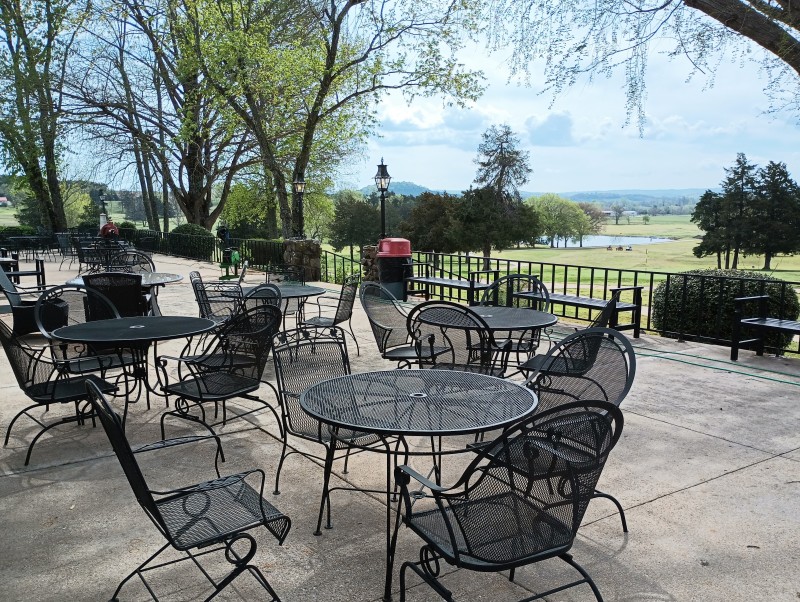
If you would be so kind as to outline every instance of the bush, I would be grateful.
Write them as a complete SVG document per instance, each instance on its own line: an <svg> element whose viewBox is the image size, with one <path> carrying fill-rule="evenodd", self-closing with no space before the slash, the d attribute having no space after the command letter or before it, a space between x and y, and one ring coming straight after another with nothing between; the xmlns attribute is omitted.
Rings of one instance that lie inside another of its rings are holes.
<svg viewBox="0 0 800 602"><path fill-rule="evenodd" d="M768 316L795 320L800 313L800 301L793 287L783 280L755 272L736 270L711 270L693 270L672 276L669 281L669 291L667 297L667 281L660 283L654 291L651 312L654 327L668 336L678 336L730 340L734 308L734 298L769 294ZM765 337L765 345L782 350L791 343L791 335L775 333ZM756 306L749 308L755 313Z"/></svg>
<svg viewBox="0 0 800 602"><path fill-rule="evenodd" d="M131 221L123 221L115 225L121 230L125 229L126 230L131 230L136 231L137 227L136 223Z"/></svg>
<svg viewBox="0 0 800 602"><path fill-rule="evenodd" d="M175 255L190 258L207 261L211 261L213 257L216 244L215 236L208 230L196 224L182 224L171 231L169 235L169 248L171 253Z"/></svg>
<svg viewBox="0 0 800 602"><path fill-rule="evenodd" d="M23 225L17 226L0 226L0 237L4 238L15 236L28 236L37 234L37 230L35 227Z"/></svg>

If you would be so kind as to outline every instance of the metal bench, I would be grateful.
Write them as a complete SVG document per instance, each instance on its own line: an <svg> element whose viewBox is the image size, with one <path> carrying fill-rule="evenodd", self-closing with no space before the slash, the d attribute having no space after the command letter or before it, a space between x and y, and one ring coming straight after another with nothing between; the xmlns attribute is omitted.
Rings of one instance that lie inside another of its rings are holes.
<svg viewBox="0 0 800 602"><path fill-rule="evenodd" d="M616 299L616 307L609 320L609 327L619 331L632 329L634 338L639 338L640 330L642 299L642 293L643 285L635 286L610 288L611 298ZM551 304L594 310L602 310L609 300L550 292L549 297ZM633 291L633 302L626 302L620 301L620 294L624 291ZM630 322L620 323L619 314L624 312L630 312L631 316Z"/></svg>
<svg viewBox="0 0 800 602"><path fill-rule="evenodd" d="M431 289L439 288L439 298L453 298L452 295L446 296L443 289L448 288L467 292L467 304L472 305L477 304L484 290L490 287L492 283L499 275L498 270L476 271L469 271L467 279L460 278L456 275L426 263L413 264L414 266L422 270L421 274L413 275L404 279L404 297L406 298L410 295L419 295L424 296L425 300L429 300L431 296ZM482 275L488 275L487 281L481 281ZM432 273L443 274L440 276L432 275Z"/></svg>
<svg viewBox="0 0 800 602"><path fill-rule="evenodd" d="M768 294L758 296L734 298L735 307L731 337L731 360L738 361L738 353L740 345L756 343L756 354L762 357L764 350L764 340L763 335L769 332L777 332L800 336L800 321L768 317L767 313L769 298ZM744 307L746 303L758 301L758 317L743 317ZM762 336L741 340L742 327L759 332Z"/></svg>

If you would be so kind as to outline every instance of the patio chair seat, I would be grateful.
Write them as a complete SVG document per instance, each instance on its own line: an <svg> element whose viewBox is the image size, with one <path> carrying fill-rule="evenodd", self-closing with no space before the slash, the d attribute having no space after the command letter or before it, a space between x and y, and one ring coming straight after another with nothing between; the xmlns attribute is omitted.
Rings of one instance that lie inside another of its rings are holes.
<svg viewBox="0 0 800 602"><path fill-rule="evenodd" d="M259 388L261 383L259 379L238 375L225 371L207 372L167 385L164 389L165 393L196 401L220 401L254 392Z"/></svg>

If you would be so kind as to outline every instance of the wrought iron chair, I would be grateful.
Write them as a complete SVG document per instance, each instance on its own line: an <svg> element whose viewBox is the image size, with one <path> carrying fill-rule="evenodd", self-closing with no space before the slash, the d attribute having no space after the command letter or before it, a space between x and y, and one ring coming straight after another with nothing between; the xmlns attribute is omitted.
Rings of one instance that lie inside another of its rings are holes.
<svg viewBox="0 0 800 602"><path fill-rule="evenodd" d="M529 600L545 598L556 592L583 584L589 585L596 599L602 602L600 592L590 576L569 553L607 458L622 433L623 417L618 408L611 403L585 401L543 413L508 430L491 444L481 449L456 483L448 488L438 486L407 466L399 466L395 471L401 494L398 518L424 541L419 561L403 563L400 574L401 601L405 600L406 572L410 568L444 599L452 600L452 593L439 580L442 560L455 567L485 572L509 570L512 581L517 568L552 558L559 558L581 573L579 579L524 599Z"/></svg>
<svg viewBox="0 0 800 602"><path fill-rule="evenodd" d="M308 387L321 381L350 374L350 365L343 331L336 326L323 332L300 328L278 333L273 344L273 358L278 385L282 425L283 446L276 474L274 494L279 494L280 475L286 458L295 453L324 461L324 472L322 496L315 535L320 535L323 513L327 507L326 528L331 529L330 492L339 489L353 489L348 487L330 488L330 476L337 452L346 449L344 472L347 473L347 462L352 446L362 448L379 441L379 437L357 431L339 432L333 445L329 428L307 414L299 404L300 395ZM288 450L289 435L322 445L326 452L324 458L296 449Z"/></svg>
<svg viewBox="0 0 800 602"><path fill-rule="evenodd" d="M243 260L241 270L237 281L241 286L245 278L246 273L249 267L249 260Z"/></svg>
<svg viewBox="0 0 800 602"><path fill-rule="evenodd" d="M279 600L278 596L258 567L250 563L256 552L257 542L247 531L263 525L282 545L291 527L291 520L263 498L265 475L259 468L221 477L216 463L222 453L219 438L215 436L195 436L160 441L132 450L124 434L122 422L96 387L88 385L90 399L139 504L168 542L121 581L111 598L116 601L124 585L135 576L139 577L155 600L155 595L144 575L149 571L188 560L196 564L215 589L207 599L213 598L244 572L249 572L269 594L271 600ZM166 491L155 491L148 486L137 460L137 455L182 445L206 441L216 443L215 479ZM197 561L199 557L222 550L226 560L233 565L232 570L220 580L215 582ZM175 560L152 563L169 547L186 554ZM245 554L241 548L245 542L248 546Z"/></svg>
<svg viewBox="0 0 800 602"><path fill-rule="evenodd" d="M156 271L155 265L150 255L141 251L133 249L127 249L116 253L110 258L108 267L109 271L135 273L133 274L146 272L151 273Z"/></svg>
<svg viewBox="0 0 800 602"><path fill-rule="evenodd" d="M78 273L81 274L87 272L102 271L103 267L103 263L102 258L90 241L74 237L73 242L79 263Z"/></svg>
<svg viewBox="0 0 800 602"><path fill-rule="evenodd" d="M83 275L83 282L86 287L100 292L113 303L121 317L130 317L146 315L151 314L150 296L142 293L142 276L138 273L116 272L100 272Z"/></svg>
<svg viewBox="0 0 800 602"><path fill-rule="evenodd" d="M19 336L37 331L34 314L34 308L37 300L42 291L42 287L24 287L14 284L9 278L5 271L0 268L0 287L5 295L11 308L14 334Z"/></svg>
<svg viewBox="0 0 800 602"><path fill-rule="evenodd" d="M56 233L56 238L60 255L61 255L61 261L59 265L59 272L64 262L68 257L70 261L68 267L69 268L77 257L77 253L70 236L68 232Z"/></svg>
<svg viewBox="0 0 800 602"><path fill-rule="evenodd" d="M284 282L300 284L305 284L305 272L304 268L300 266L284 265L267 266L266 275L266 282Z"/></svg>
<svg viewBox="0 0 800 602"><path fill-rule="evenodd" d="M261 283L248 291L244 296L242 301L245 309L260 304L266 304L275 306L281 309L282 305L282 297L280 289L275 284L269 283Z"/></svg>
<svg viewBox="0 0 800 602"><path fill-rule="evenodd" d="M495 281L489 288L485 290L481 300L481 305L495 305L511 307L522 307L544 312L549 312L551 308L549 292L545 284L540 281L536 276L520 274L510 274ZM537 328L520 332L495 333L497 337L512 339L511 351L516 357L517 365L536 353L541 343L542 329Z"/></svg>
<svg viewBox="0 0 800 602"><path fill-rule="evenodd" d="M46 358L47 348L33 349L23 344L5 322L0 321L0 340L20 389L34 403L17 413L8 425L4 442L4 447L8 445L12 429L18 418L25 415L42 428L33 438L28 447L24 463L28 466L34 445L45 432L58 425L73 422L83 424L86 418L91 418L94 424L94 416L81 407L80 402L88 401L85 382L93 382L104 392L114 392L118 387L93 374L79 375L71 375L63 371L60 364ZM32 410L41 408L47 413L56 404L74 404L74 414L68 415L49 423L43 422L43 417L33 414Z"/></svg>
<svg viewBox="0 0 800 602"><path fill-rule="evenodd" d="M376 342L382 357L387 360L398 362L398 368L409 367L418 360L418 348L413 344L407 328L407 314L390 291L376 282L362 282L359 293L362 306L367 316ZM424 351L426 347L419 350Z"/></svg>
<svg viewBox="0 0 800 602"><path fill-rule="evenodd" d="M487 324L478 314L468 307L453 303L433 300L419 304L410 311L407 320L407 329L419 351L418 360L420 367L459 370L487 374L500 377L504 376L507 366L512 343L510 339L497 341ZM443 353L437 350L442 347L448 349Z"/></svg>
<svg viewBox="0 0 800 602"><path fill-rule="evenodd" d="M577 332L567 337L542 356L541 363L536 373L531 375L526 384L537 393L539 400L538 413L578 401L601 399L619 406L631 389L636 374L636 360L633 348L627 337L615 330L607 328L589 328ZM621 504L611 495L596 491L592 496L606 498L615 504L620 515L624 532L628 531L625 515Z"/></svg>
<svg viewBox="0 0 800 602"><path fill-rule="evenodd" d="M220 324L230 319L241 308L243 296L241 287L237 282L225 281L216 281L204 282L198 271L192 271L190 275L190 279L198 305L200 317L210 319Z"/></svg>
<svg viewBox="0 0 800 602"><path fill-rule="evenodd" d="M280 425L280 418L272 405L255 395L262 383L262 378L274 336L280 327L281 316L279 308L269 305L259 305L237 313L216 331L216 336L208 339L208 346L201 354L181 357L160 356L156 362L161 374L164 393L176 397L176 412L186 418L206 422L204 404L213 403L215 407L215 419L218 415L218 406L222 405L222 425L227 423L227 402L238 397L258 402L271 411ZM169 382L167 368L169 360L179 364L178 381ZM190 403L200 410L200 417L193 416L190 412ZM241 418L262 408L258 408L235 415ZM265 382L277 393L271 383Z"/></svg>
<svg viewBox="0 0 800 602"><path fill-rule="evenodd" d="M357 348L357 355L361 356L358 342L352 327L352 318L354 302L357 295L360 282L360 274L351 274L345 278L340 294L333 305L331 297L317 297L318 315L301 321L301 325L316 328L329 328L347 323L348 329L342 330L351 336ZM333 315L323 315L323 308L334 309Z"/></svg>

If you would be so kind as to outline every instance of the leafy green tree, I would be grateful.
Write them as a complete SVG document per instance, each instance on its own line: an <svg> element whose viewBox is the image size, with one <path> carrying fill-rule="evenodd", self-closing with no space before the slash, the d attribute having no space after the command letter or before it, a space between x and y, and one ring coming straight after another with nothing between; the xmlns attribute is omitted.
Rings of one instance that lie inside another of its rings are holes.
<svg viewBox="0 0 800 602"><path fill-rule="evenodd" d="M606 221L606 215L597 203L579 202L578 205L588 218L590 225L590 230L587 234L599 234L604 228Z"/></svg>
<svg viewBox="0 0 800 602"><path fill-rule="evenodd" d="M355 247L360 247L366 244L374 244L380 235L380 217L379 210L366 203L361 195L352 191L346 191L339 194L339 198L335 202L334 218L330 228L331 235L330 242L335 250L339 251L349 245L351 258Z"/></svg>
<svg viewBox="0 0 800 602"><path fill-rule="evenodd" d="M648 225L650 222L650 216L646 214L642 216L642 221L644 225Z"/></svg>
<svg viewBox="0 0 800 602"><path fill-rule="evenodd" d="M619 225L619 221L625 211L625 207L620 203L613 203L610 208L615 221L615 225Z"/></svg>
<svg viewBox="0 0 800 602"><path fill-rule="evenodd" d="M400 224L400 232L402 236L409 239L414 249L444 253L454 253L465 250L462 246L463 241L460 235L462 226L458 219L458 207L460 200L452 195L426 192L417 197L407 219Z"/></svg>
<svg viewBox="0 0 800 602"><path fill-rule="evenodd" d="M746 239L749 237L750 225L750 208L757 194L756 165L748 162L744 153L738 153L734 165L730 168L725 168L726 177L722 184L723 202L725 206L723 210L727 215L727 235L731 242L726 252L725 261L725 268L728 269L731 250L733 254L730 269L737 269L739 257Z"/></svg>
<svg viewBox="0 0 800 602"><path fill-rule="evenodd" d="M796 110L800 69L800 22L797 18L795 5L788 2L764 2L756 0L687 0L683 2L655 0L644 0L634 3L546 0L496 0L480 5L490 47L510 56L511 71L528 84L532 81L557 95L581 80L581 75L606 76L619 69L626 78L627 111L629 118L635 115L642 130L645 121L646 75L650 50L665 51L672 57L685 57L689 75L707 74L710 82L724 58L735 64L750 56L757 63L766 65L769 74L765 90L780 107L787 104ZM531 71L543 65L545 82L531 77Z"/></svg>
<svg viewBox="0 0 800 602"><path fill-rule="evenodd" d="M312 191L304 196L304 217L306 234L308 237L321 240L330 236L330 232L335 216L335 207L333 201L326 195L320 192Z"/></svg>
<svg viewBox="0 0 800 602"><path fill-rule="evenodd" d="M516 200L508 194L498 194L494 188L484 187L465 191L458 205L457 218L461 225L461 250L480 250L484 258L484 269L488 269L492 248L501 250L517 244L521 241L529 242L539 234L537 218L533 211L523 203Z"/></svg>
<svg viewBox="0 0 800 602"><path fill-rule="evenodd" d="M531 170L529 163L529 152L519 149L519 140L508 125L504 124L499 126L492 125L482 136L482 141L478 148L479 156L475 161L478 166L475 182L489 188L493 189L497 195L510 194L515 200L520 200L518 186L523 185L528 181Z"/></svg>
<svg viewBox="0 0 800 602"><path fill-rule="evenodd" d="M704 233L701 242L693 248L693 254L698 258L716 254L717 260L717 269L722 269L722 254L728 255L730 248L730 240L728 235L727 224L728 220L727 209L721 194L708 190L699 198L690 218Z"/></svg>
<svg viewBox="0 0 800 602"><path fill-rule="evenodd" d="M590 230L590 223L588 218L576 203L552 193L548 193L537 197L533 197L527 201L536 213L540 226L542 236L546 238L551 247L557 247L559 239L566 240L572 238L579 239Z"/></svg>
<svg viewBox="0 0 800 602"><path fill-rule="evenodd" d="M757 172L757 192L749 207L749 222L748 235L743 239L742 251L749 254L764 254L764 270L770 270L772 258L779 254L792 254L800 250L800 191L797 184L790 176L784 163L769 162L767 166Z"/></svg>
<svg viewBox="0 0 800 602"><path fill-rule="evenodd" d="M0 145L6 164L22 175L38 205L41 225L62 231L67 225L59 183L59 170L62 157L63 109L61 93L66 66L71 54L76 34L86 15L84 3L79 0L28 0L22 3L10 0L0 0L0 84L5 92L0 97Z"/></svg>

